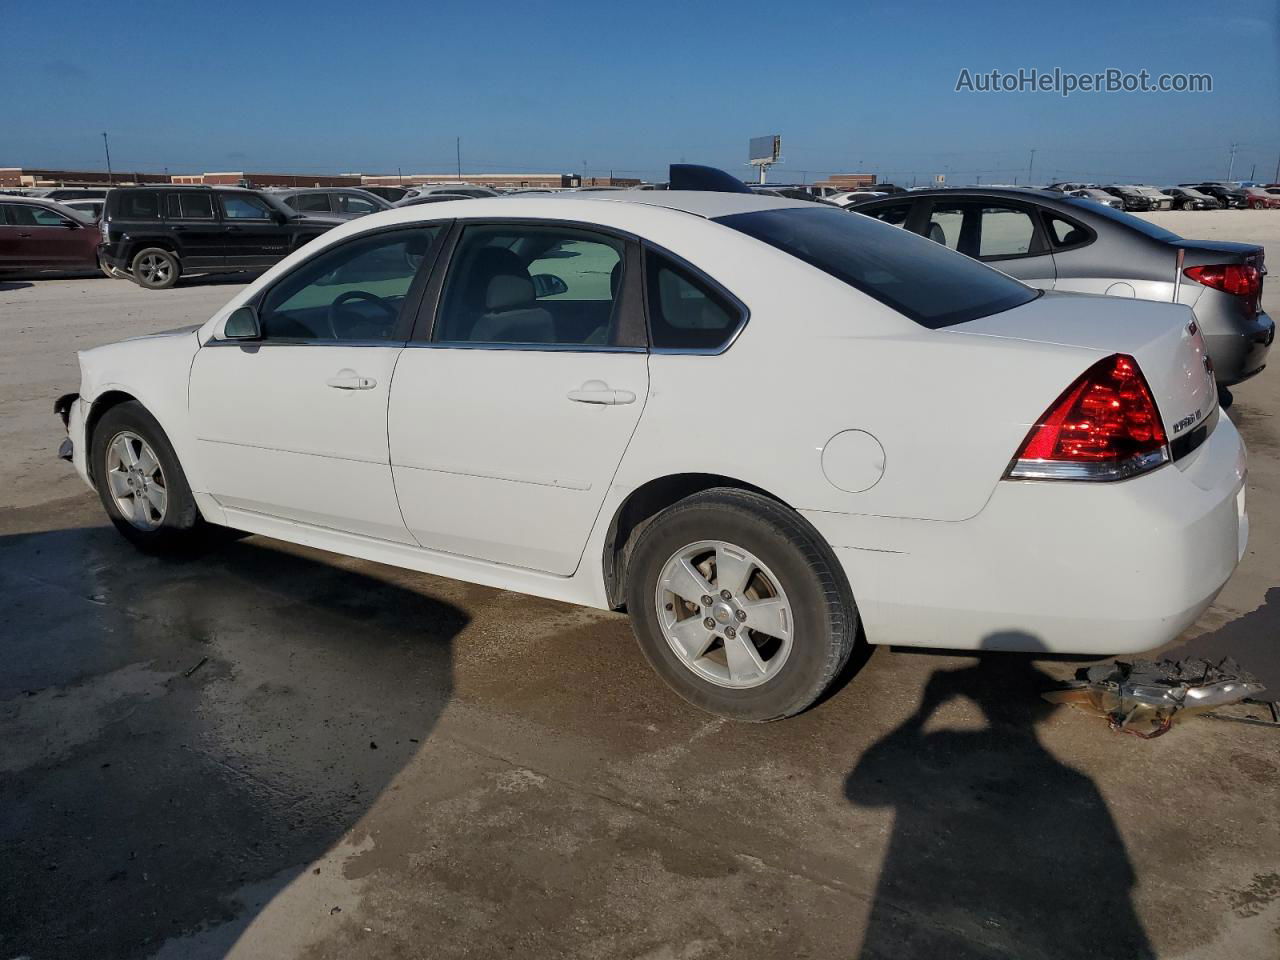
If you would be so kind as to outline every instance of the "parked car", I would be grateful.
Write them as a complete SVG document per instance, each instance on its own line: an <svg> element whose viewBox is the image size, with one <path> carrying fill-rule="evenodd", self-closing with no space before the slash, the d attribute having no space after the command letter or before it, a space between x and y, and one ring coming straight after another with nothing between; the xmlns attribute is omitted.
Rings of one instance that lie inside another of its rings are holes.
<svg viewBox="0 0 1280 960"><path fill-rule="evenodd" d="M1201 210L1218 209L1222 206L1217 199L1194 188L1186 187L1167 187L1163 191L1173 198L1173 205L1175 209L1188 210Z"/></svg>
<svg viewBox="0 0 1280 960"><path fill-rule="evenodd" d="M467 196L456 194L437 193L420 196L412 197L407 197L393 205L398 208L402 207L464 199L475 199Z"/></svg>
<svg viewBox="0 0 1280 960"><path fill-rule="evenodd" d="M179 277L194 273L231 272L270 266L343 220L301 215L267 193L239 188L166 185L118 188L109 193L100 223L101 243L99 250L104 269L115 275L124 275L150 290L172 287Z"/></svg>
<svg viewBox="0 0 1280 960"><path fill-rule="evenodd" d="M839 193L826 197L828 201L836 204L845 207L852 203L869 198L887 196L890 194L881 191L868 189L868 190L847 191Z"/></svg>
<svg viewBox="0 0 1280 960"><path fill-rule="evenodd" d="M1222 183L1207 182L1200 184L1179 184L1183 187L1191 187L1218 200L1222 207L1228 209L1233 208L1240 209L1246 207L1246 197L1243 191L1237 187L1227 185Z"/></svg>
<svg viewBox="0 0 1280 960"><path fill-rule="evenodd" d="M57 202L37 198L6 195L0 197L0 272L74 271L98 269L98 235L89 219Z"/></svg>
<svg viewBox="0 0 1280 960"><path fill-rule="evenodd" d="M1100 188L1105 192L1121 200L1123 205L1123 209L1127 212L1146 212L1156 208L1153 199L1148 195L1144 194L1134 187L1126 185L1120 186L1114 185Z"/></svg>
<svg viewBox="0 0 1280 960"><path fill-rule="evenodd" d="M1095 189L1098 185L1093 183L1075 182L1058 182L1048 186L1046 189L1053 191L1067 193L1072 193L1083 190Z"/></svg>
<svg viewBox="0 0 1280 960"><path fill-rule="evenodd" d="M28 195L46 199L60 201L80 199L104 199L111 188L107 187L102 188L80 187L57 187L53 188L40 188L30 191Z"/></svg>
<svg viewBox="0 0 1280 960"><path fill-rule="evenodd" d="M1151 200L1151 210L1167 210L1173 208L1173 198L1168 194L1163 192L1156 187L1145 185L1137 185L1133 188L1140 194L1147 197Z"/></svg>
<svg viewBox="0 0 1280 960"><path fill-rule="evenodd" d="M105 200L101 199L83 199L81 200L69 200L59 201L63 206L76 211L95 223L100 219Z"/></svg>
<svg viewBox="0 0 1280 960"><path fill-rule="evenodd" d="M1120 198L1098 188L1080 188L1062 192L1069 196L1090 200L1111 208L1123 210L1124 204Z"/></svg>
<svg viewBox="0 0 1280 960"><path fill-rule="evenodd" d="M1280 197L1262 187L1243 187L1243 191L1246 207L1253 209L1271 209L1280 208Z"/></svg>
<svg viewBox="0 0 1280 960"><path fill-rule="evenodd" d="M274 192L275 196L287 206L304 215L336 218L340 220L347 220L392 208L392 204L384 198L360 188L321 187L290 189Z"/></svg>
<svg viewBox="0 0 1280 960"><path fill-rule="evenodd" d="M980 260L1041 289L1182 302L1193 309L1213 362L1218 383L1225 388L1255 375L1264 367L1276 328L1260 305L1264 272L1264 248L1254 244L1188 240L1144 220L1078 198L1047 191L1010 189L962 188L866 202L853 206L854 211L899 225Z"/></svg>
<svg viewBox="0 0 1280 960"><path fill-rule="evenodd" d="M1232 422L1220 414L1193 314L1177 304L1039 293L1021 282L915 235L828 207L750 194L679 191L520 198L405 208L348 223L249 285L199 329L82 350L80 391L55 403L69 430L62 452L96 491L116 529L146 551L174 550L207 522L403 567L604 609L627 607L643 654L676 692L700 708L745 721L789 717L811 704L840 672L861 632L870 643L1100 654L1150 649L1177 636L1209 605L1245 551L1244 448ZM707 391L749 408L750 431L768 442L718 442Z"/></svg>
<svg viewBox="0 0 1280 960"><path fill-rule="evenodd" d="M378 196L390 203L394 204L405 197L410 192L410 188L399 186L387 186L365 185L360 188Z"/></svg>
<svg viewBox="0 0 1280 960"><path fill-rule="evenodd" d="M459 182L460 183L430 184L413 187L408 195L415 197L429 195L435 193L446 193L466 196L472 198L478 198L498 196L498 192L487 187Z"/></svg>

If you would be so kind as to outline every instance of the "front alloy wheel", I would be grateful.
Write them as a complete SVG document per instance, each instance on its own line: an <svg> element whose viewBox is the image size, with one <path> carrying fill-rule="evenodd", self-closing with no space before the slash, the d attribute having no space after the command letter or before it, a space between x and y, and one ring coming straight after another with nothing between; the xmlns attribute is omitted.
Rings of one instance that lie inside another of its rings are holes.
<svg viewBox="0 0 1280 960"><path fill-rule="evenodd" d="M137 434L123 430L114 436L108 445L106 459L106 480L116 507L122 517L135 528L145 531L155 530L164 522L168 501L167 485L160 462L152 448Z"/></svg>

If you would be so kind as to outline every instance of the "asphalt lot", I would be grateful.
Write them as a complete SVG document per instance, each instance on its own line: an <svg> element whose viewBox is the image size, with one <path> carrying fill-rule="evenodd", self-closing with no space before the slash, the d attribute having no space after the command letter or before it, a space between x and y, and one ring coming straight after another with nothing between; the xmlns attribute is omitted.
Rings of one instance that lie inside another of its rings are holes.
<svg viewBox="0 0 1280 960"><path fill-rule="evenodd" d="M799 718L762 727L727 724L688 709L647 670L624 618L247 537L179 562L142 557L109 527L95 498L54 454L62 435L50 403L77 384L75 349L201 321L238 289L238 277L150 293L121 280L0 280L0 436L8 452L0 476L0 958L409 957L552 956L665 960L723 957L1275 958L1280 952L1280 729L1191 718L1153 742L1110 733L1101 720L1038 699L1046 681L1069 676L1081 663L1001 654L982 658L878 649L834 696ZM1250 446L1251 547L1218 601L1171 651L1234 656L1280 690L1280 374L1272 369L1237 390L1233 416ZM1259 240L1280 251L1280 213L1235 211L1150 216L1189 237ZM1266 306L1280 317L1280 284L1270 284Z"/></svg>

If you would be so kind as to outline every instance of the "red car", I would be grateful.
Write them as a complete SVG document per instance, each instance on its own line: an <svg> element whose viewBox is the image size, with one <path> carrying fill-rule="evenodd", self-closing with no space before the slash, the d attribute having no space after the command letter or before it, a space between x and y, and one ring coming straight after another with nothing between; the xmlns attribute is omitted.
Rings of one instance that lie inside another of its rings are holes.
<svg viewBox="0 0 1280 960"><path fill-rule="evenodd" d="M1280 208L1280 196L1260 187L1247 187L1242 189L1245 196L1245 205L1250 209Z"/></svg>
<svg viewBox="0 0 1280 960"><path fill-rule="evenodd" d="M90 220L54 201L16 196L0 195L0 272L75 271L94 270L99 268L97 249L99 241L98 231Z"/></svg>

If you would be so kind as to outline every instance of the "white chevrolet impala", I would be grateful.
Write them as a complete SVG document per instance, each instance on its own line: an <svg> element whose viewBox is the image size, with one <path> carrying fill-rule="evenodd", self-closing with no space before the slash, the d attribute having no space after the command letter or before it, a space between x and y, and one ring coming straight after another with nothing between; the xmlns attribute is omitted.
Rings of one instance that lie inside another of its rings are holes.
<svg viewBox="0 0 1280 960"><path fill-rule="evenodd" d="M690 703L725 716L756 721L789 716L812 704L843 666L861 632L869 644L1084 653L1137 652L1167 642L1194 621L1229 578L1245 547L1244 446L1219 406L1210 367L1190 310L1179 305L1042 293L920 236L827 206L733 193L658 191L475 199L383 212L334 229L277 265L196 330L142 338L82 352L80 393L58 401L70 433L63 452L98 493L113 524L141 549L169 549L210 523L430 573L630 614L642 651L662 678Z"/></svg>

